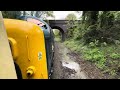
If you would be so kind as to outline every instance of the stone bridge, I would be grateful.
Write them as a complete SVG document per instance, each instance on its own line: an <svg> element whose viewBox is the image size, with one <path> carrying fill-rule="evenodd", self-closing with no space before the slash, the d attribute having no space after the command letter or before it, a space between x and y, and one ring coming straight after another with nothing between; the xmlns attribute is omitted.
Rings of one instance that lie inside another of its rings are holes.
<svg viewBox="0 0 120 90"><path fill-rule="evenodd" d="M62 35L62 41L64 41L66 37L65 37L67 32L67 28L68 20L49 20L49 24L52 29L56 29L60 30L60 31ZM77 19L77 21L78 21L78 20ZM79 21L80 21L80 20L79 19Z"/></svg>

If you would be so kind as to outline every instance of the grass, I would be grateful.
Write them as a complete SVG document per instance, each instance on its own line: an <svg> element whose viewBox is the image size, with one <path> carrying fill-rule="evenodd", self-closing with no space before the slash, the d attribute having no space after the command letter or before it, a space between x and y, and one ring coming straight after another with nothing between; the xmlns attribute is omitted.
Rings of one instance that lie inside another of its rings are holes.
<svg viewBox="0 0 120 90"><path fill-rule="evenodd" d="M97 40L94 44L92 41L89 45L83 45L83 43L79 41L76 41L72 39L65 41L64 44L73 51L79 53L83 54L82 55L82 58L85 60L87 60L95 64L97 68L99 68L104 74L108 74L111 78L120 78L120 76L118 75L120 72L120 45L107 45L106 43L102 43L98 48L97 45Z"/></svg>
<svg viewBox="0 0 120 90"><path fill-rule="evenodd" d="M61 37L56 35L54 40L60 42L61 41Z"/></svg>
<svg viewBox="0 0 120 90"><path fill-rule="evenodd" d="M54 40L57 41L61 41L61 39L56 37Z"/></svg>

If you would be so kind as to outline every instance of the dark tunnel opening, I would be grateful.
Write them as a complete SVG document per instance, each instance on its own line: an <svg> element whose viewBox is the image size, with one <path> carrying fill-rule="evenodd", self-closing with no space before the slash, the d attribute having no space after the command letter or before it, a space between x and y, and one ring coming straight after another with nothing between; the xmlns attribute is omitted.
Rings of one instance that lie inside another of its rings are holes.
<svg viewBox="0 0 120 90"><path fill-rule="evenodd" d="M54 34L55 34L55 30L59 30L57 31L60 37L61 41L64 41L65 39L65 33L63 29L57 26L56 26L52 27L52 28L54 32ZM55 36L56 36L57 35L55 35Z"/></svg>

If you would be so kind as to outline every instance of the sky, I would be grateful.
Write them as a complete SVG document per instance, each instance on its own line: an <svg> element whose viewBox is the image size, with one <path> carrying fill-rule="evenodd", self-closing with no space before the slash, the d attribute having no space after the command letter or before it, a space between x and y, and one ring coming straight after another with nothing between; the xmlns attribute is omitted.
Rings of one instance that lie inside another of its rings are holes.
<svg viewBox="0 0 120 90"><path fill-rule="evenodd" d="M67 15L71 13L74 13L77 17L77 19L81 16L82 12L80 15L74 11L53 11L53 13L55 17L55 20L60 20L60 19L64 20ZM46 19L54 19L54 18L49 17Z"/></svg>

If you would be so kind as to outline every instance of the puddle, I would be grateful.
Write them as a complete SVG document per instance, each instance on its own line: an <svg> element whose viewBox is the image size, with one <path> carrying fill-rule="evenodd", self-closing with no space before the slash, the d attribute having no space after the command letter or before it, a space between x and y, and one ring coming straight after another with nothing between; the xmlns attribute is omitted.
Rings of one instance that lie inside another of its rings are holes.
<svg viewBox="0 0 120 90"><path fill-rule="evenodd" d="M83 72L82 72L80 67L78 63L74 62L69 62L71 61L67 62L64 62L63 60L62 65L64 67L66 67L72 70L75 70L76 73L72 74L72 73L68 76L70 80L71 79L87 79L87 78Z"/></svg>
<svg viewBox="0 0 120 90"><path fill-rule="evenodd" d="M74 62L72 62L68 61L70 62L62 62L62 66L65 67L72 69L76 70L74 71L80 70L80 68L78 64Z"/></svg>

